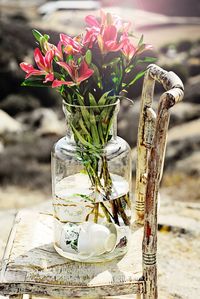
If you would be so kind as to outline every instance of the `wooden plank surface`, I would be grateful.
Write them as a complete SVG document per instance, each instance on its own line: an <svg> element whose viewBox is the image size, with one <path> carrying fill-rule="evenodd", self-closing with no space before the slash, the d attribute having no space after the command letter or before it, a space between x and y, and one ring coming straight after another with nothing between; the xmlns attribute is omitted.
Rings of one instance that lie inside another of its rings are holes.
<svg viewBox="0 0 200 299"><path fill-rule="evenodd" d="M125 256L106 263L83 263L70 261L58 255L53 248L53 220L52 216L35 212L27 211L22 211L17 215L14 227L9 243L9 245L4 262L4 268L1 279L0 288L0 294L14 294L22 292L27 293L40 294L64 297L71 296L92 296L137 293L141 293L143 288L143 282L138 280L141 278L142 253L141 249L143 229L136 229L133 235L128 254Z"/></svg>
<svg viewBox="0 0 200 299"><path fill-rule="evenodd" d="M14 223L17 211L14 209L12 210L8 210L10 211L4 210L0 211L0 270L2 265L2 260L5 250L9 235L11 231L13 224Z"/></svg>

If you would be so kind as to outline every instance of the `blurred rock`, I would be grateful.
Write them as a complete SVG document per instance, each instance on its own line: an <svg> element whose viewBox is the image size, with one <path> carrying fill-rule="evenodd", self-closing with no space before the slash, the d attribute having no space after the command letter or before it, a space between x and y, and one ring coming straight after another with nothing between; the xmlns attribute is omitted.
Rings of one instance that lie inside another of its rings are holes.
<svg viewBox="0 0 200 299"><path fill-rule="evenodd" d="M7 140L5 140L5 146L4 150L0 155L0 184L8 184L21 186L30 188L50 189L50 179L51 175L50 170L50 166L51 150L58 137L54 135L54 136L39 137L33 132L22 132L24 133L15 134L15 138Z"/></svg>
<svg viewBox="0 0 200 299"><path fill-rule="evenodd" d="M193 42L189 40L185 39L187 40L183 40L177 43L177 51L180 52L187 52L192 48L193 44Z"/></svg>
<svg viewBox="0 0 200 299"><path fill-rule="evenodd" d="M188 101L186 102L199 103L200 105L200 75L190 78L185 86L184 102Z"/></svg>
<svg viewBox="0 0 200 299"><path fill-rule="evenodd" d="M195 152L200 150L200 119L199 119L192 121L173 128L169 130L165 162L165 169L175 169L177 165L176 165L179 160L181 164L182 160L189 157L190 156Z"/></svg>
<svg viewBox="0 0 200 299"><path fill-rule="evenodd" d="M200 58L200 41L197 41L193 48L191 49L190 53L190 57Z"/></svg>
<svg viewBox="0 0 200 299"><path fill-rule="evenodd" d="M20 132L22 131L22 125L17 121L2 110L0 110L0 135L3 136L7 134L7 133L11 133Z"/></svg>
<svg viewBox="0 0 200 299"><path fill-rule="evenodd" d="M13 20L8 18L0 18L0 41L1 45L0 50L0 91L1 89L0 101L4 99L10 94L30 94L37 98L40 102L41 106L50 107L55 106L59 103L58 98L56 91L47 88L43 88L29 87L30 88L21 87L21 83L23 82L24 78L24 72L19 68L19 62L26 61L33 64L33 48L36 47L35 40L32 34L32 31L28 23L24 22L13 22ZM46 33L51 35L51 41L56 43L58 39L58 33L51 31L47 31Z"/></svg>
<svg viewBox="0 0 200 299"><path fill-rule="evenodd" d="M38 99L30 95L28 95L10 94L4 99L0 103L0 109L2 109L8 113L9 115L14 116L19 113L22 112L31 111L35 109L40 107L40 103L39 103Z"/></svg>
<svg viewBox="0 0 200 299"><path fill-rule="evenodd" d="M196 76L200 74L200 58L192 57L188 59L187 62L187 66L189 74L191 77L194 76Z"/></svg>
<svg viewBox="0 0 200 299"><path fill-rule="evenodd" d="M184 159L177 162L176 167L177 171L183 172L185 174L192 176L200 176L200 150L198 151L196 151L193 153L188 157Z"/></svg>
<svg viewBox="0 0 200 299"><path fill-rule="evenodd" d="M192 103L185 102L183 101L174 106L171 110L170 123L170 127L177 125L199 118L200 114L200 105Z"/></svg>
<svg viewBox="0 0 200 299"><path fill-rule="evenodd" d="M4 150L4 145L0 140L0 155Z"/></svg>
<svg viewBox="0 0 200 299"><path fill-rule="evenodd" d="M30 130L34 130L37 134L41 136L48 135L56 135L60 136L64 135L66 130L66 126L64 120L63 121L59 120L57 115L52 109L44 108L39 108L32 111L34 112L28 113L23 113L18 119L29 127Z"/></svg>

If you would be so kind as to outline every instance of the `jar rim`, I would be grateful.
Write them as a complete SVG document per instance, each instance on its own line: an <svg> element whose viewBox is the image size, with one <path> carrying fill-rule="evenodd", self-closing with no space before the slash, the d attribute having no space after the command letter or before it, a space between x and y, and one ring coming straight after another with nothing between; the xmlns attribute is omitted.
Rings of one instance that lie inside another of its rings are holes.
<svg viewBox="0 0 200 299"><path fill-rule="evenodd" d="M118 98L116 102L108 104L100 105L88 106L90 105L80 105L67 103L63 98L63 105L65 105L71 107L78 108L83 107L88 109L95 108L93 109L97 108L110 107L115 106L117 107L120 103L120 99Z"/></svg>

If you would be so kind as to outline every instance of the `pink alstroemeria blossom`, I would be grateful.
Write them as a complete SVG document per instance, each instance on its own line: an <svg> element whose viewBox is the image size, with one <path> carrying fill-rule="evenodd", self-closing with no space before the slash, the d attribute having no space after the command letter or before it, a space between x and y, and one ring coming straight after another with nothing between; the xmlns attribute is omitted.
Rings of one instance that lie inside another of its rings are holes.
<svg viewBox="0 0 200 299"><path fill-rule="evenodd" d="M153 46L149 44L143 44L142 46L137 49L137 54L140 54L147 50L152 50L153 48Z"/></svg>
<svg viewBox="0 0 200 299"><path fill-rule="evenodd" d="M98 28L86 28L86 33L84 37L83 38L83 45L84 45L91 49L96 41L97 41L97 37L100 31L99 32Z"/></svg>
<svg viewBox="0 0 200 299"><path fill-rule="evenodd" d="M120 51L127 42L127 36L123 34L118 42L118 35L117 28L113 25L111 25L106 27L102 34L99 34L97 38L99 47L102 53L113 52Z"/></svg>
<svg viewBox="0 0 200 299"><path fill-rule="evenodd" d="M136 53L137 49L132 43L128 40L125 44L121 50L124 55L128 61L130 61Z"/></svg>
<svg viewBox="0 0 200 299"><path fill-rule="evenodd" d="M77 84L72 81L67 81L55 79L52 84L53 89L54 88L59 87L63 85L72 86Z"/></svg>
<svg viewBox="0 0 200 299"><path fill-rule="evenodd" d="M57 62L57 64L64 68L69 74L73 81L72 82L77 84L82 82L83 81L87 79L92 75L94 71L88 67L88 66L84 59L79 66L74 62L76 61L71 60L68 64L64 62Z"/></svg>
<svg viewBox="0 0 200 299"><path fill-rule="evenodd" d="M86 29L86 34L83 40L83 44L91 48L92 48L95 42L97 42L100 49L103 54L105 54L108 52L115 52L121 50L124 45L127 41L128 37L127 36L127 32L130 26L129 22L124 25L120 18L115 17L108 13L106 14L101 10L101 21L94 17L90 15L85 18L86 23L91 27Z"/></svg>
<svg viewBox="0 0 200 299"><path fill-rule="evenodd" d="M40 43L41 48L43 53L46 54L48 51L53 50L54 52L55 58L56 56L59 60L63 60L62 48L62 44L60 40L57 45L57 46L54 45L50 43L45 39L43 39Z"/></svg>
<svg viewBox="0 0 200 299"><path fill-rule="evenodd" d="M92 15L89 15L85 17L85 21L89 26L94 27L100 28L100 24L101 25L97 18L96 17Z"/></svg>
<svg viewBox="0 0 200 299"><path fill-rule="evenodd" d="M60 40L61 44L65 46L64 49L64 51L65 53L71 55L69 54L75 55L73 54L81 53L82 49L82 46L80 42L81 41L79 36L73 38L69 36L64 34L60 34Z"/></svg>
<svg viewBox="0 0 200 299"><path fill-rule="evenodd" d="M63 60L62 45L61 41L59 41L57 45L57 46L48 43L47 50L48 50L52 49L54 52L55 58L56 56L59 60Z"/></svg>
<svg viewBox="0 0 200 299"><path fill-rule="evenodd" d="M34 51L34 58L39 70L34 68L32 65L24 62L20 63L20 68L28 74L25 77L25 79L27 79L32 76L38 76L45 75L45 79L43 82L43 83L47 83L48 81L52 81L54 80L54 76L52 66L52 61L54 57L54 51L52 50L47 51L45 55L46 56L43 56L39 48L36 48Z"/></svg>

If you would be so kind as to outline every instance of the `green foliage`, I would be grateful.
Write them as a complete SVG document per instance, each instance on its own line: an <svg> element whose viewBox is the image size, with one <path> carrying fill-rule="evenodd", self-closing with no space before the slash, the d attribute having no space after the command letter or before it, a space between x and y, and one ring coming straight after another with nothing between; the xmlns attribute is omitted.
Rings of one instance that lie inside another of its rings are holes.
<svg viewBox="0 0 200 299"><path fill-rule="evenodd" d="M44 80L42 77L42 79L38 77L35 78L35 77L30 78L32 77L29 78L25 80L21 83L21 86L30 87L48 87L52 85L49 83L45 83L44 85L43 80Z"/></svg>
<svg viewBox="0 0 200 299"><path fill-rule="evenodd" d="M32 31L33 35L38 42L40 42L40 40L43 36L38 30L34 29Z"/></svg>

